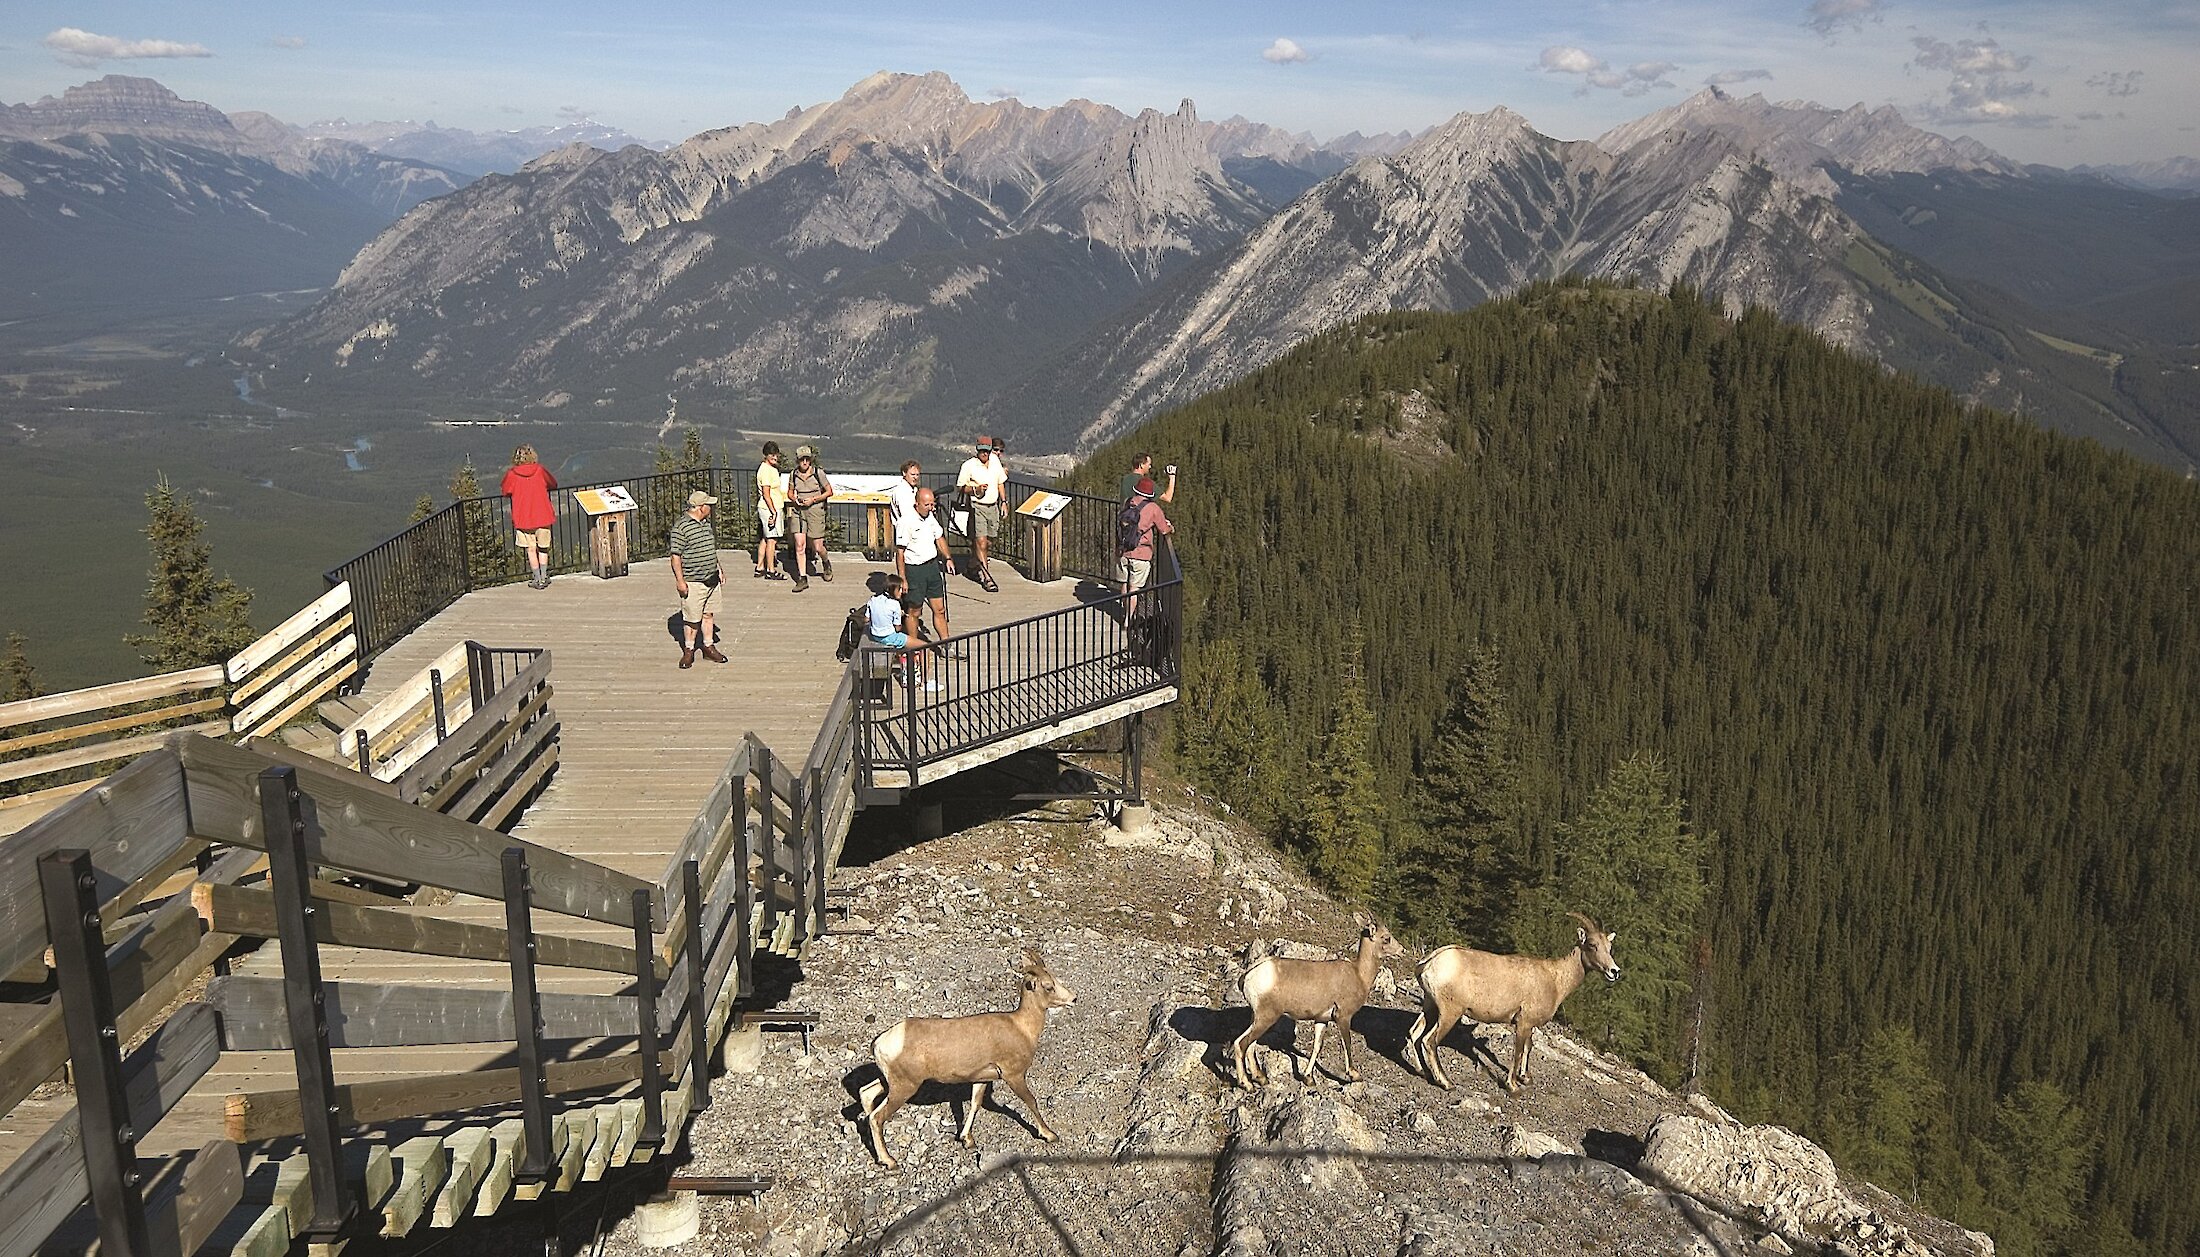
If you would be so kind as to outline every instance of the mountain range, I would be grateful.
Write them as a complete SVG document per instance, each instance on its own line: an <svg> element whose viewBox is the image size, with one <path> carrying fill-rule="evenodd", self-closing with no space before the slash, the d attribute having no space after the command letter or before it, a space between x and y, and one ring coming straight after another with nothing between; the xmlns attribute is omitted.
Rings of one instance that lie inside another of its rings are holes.
<svg viewBox="0 0 2200 1257"><path fill-rule="evenodd" d="M0 253L0 318L36 318L83 307L224 296L260 290L322 287L365 242L412 206L459 189L467 177L429 164L383 154L356 143L306 135L262 113L228 115L204 103L184 100L153 80L114 75L29 104L0 106L0 234L10 246Z"/></svg>
<svg viewBox="0 0 2200 1257"><path fill-rule="evenodd" d="M473 177L496 172L509 173L544 153L576 143L613 151L633 145L662 149L669 144L644 140L621 129L583 118L557 125L484 132L441 126L434 122L390 121L350 122L340 118L304 124L295 129L312 139L330 139L353 143L385 155L423 162Z"/></svg>
<svg viewBox="0 0 2200 1257"><path fill-rule="evenodd" d="M2094 178L2019 164L1978 143L1913 128L1892 107L1836 109L1708 90L1588 141L1558 141L1507 109L1461 115L1415 136L1352 137L1329 145L1241 119L1206 123L1191 105L1132 116L1084 100L1042 110L1011 101L974 102L945 76L875 74L836 100L763 123L708 132L664 151L567 148L415 211L362 251L314 309L246 339L276 389L304 387L317 397L461 394L502 412L676 394L687 413L733 422L931 434L975 416L1035 449L1082 449L1249 370L1324 327L1383 309L1465 307L1538 278L1569 272L1706 289L1733 309L1757 305L1976 398L2183 468L2200 459L2200 392L2170 316L2200 277L2200 206ZM2062 274L2043 281L2033 262L2042 252L2069 256Z"/></svg>
<svg viewBox="0 0 2200 1257"><path fill-rule="evenodd" d="M335 410L426 400L494 413L610 414L671 395L699 421L927 435L978 422L1037 450L1079 450L1270 360L1304 337L1364 314L1405 307L1460 308L1564 272L1703 288L1734 310L1757 305L1976 398L2184 469L2200 461L2200 353L2188 331L2200 290L2200 199L2157 194L2108 176L2021 165L1976 142L1913 128L1892 107L1835 109L1707 90L1587 141L1549 138L1509 109L1463 114L1424 131L1318 140L1241 118L1210 123L1187 100L1174 112L973 100L946 76L879 73L835 100L654 149L618 132L546 128L494 137L412 124L285 123L181 100L148 80L111 77L33 105L0 108L0 215L22 214L32 249L11 252L0 316L163 287L204 293L326 287L312 308L235 343L285 404ZM360 141L448 158L448 167L376 150ZM494 165L569 136L507 173Z"/></svg>

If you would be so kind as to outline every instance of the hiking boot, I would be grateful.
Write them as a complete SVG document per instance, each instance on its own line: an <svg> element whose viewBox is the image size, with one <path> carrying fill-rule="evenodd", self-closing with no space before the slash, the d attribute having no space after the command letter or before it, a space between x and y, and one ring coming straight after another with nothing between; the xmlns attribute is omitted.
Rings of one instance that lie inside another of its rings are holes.
<svg viewBox="0 0 2200 1257"><path fill-rule="evenodd" d="M678 667L682 669L692 668L697 653L693 647L684 647Z"/></svg>
<svg viewBox="0 0 2200 1257"><path fill-rule="evenodd" d="M728 662L728 657L714 646L704 646L697 652L704 658L712 662L722 664Z"/></svg>
<svg viewBox="0 0 2200 1257"><path fill-rule="evenodd" d="M832 582L834 578L831 563L828 557L820 560L819 574L827 583Z"/></svg>
<svg viewBox="0 0 2200 1257"><path fill-rule="evenodd" d="M798 573L794 579L794 584L791 592L798 593L805 592L809 586L809 581L807 577Z"/></svg>

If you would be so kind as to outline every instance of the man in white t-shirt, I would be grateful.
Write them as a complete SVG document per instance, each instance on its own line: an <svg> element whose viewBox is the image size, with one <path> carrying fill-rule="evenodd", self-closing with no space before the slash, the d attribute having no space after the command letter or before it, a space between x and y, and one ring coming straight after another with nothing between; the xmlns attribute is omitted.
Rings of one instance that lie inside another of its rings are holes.
<svg viewBox="0 0 2200 1257"><path fill-rule="evenodd" d="M915 497L921 472L920 464L915 460L910 460L901 465L901 480L888 489L890 523L895 535L894 555L897 573L906 576L900 538L907 523L915 518Z"/></svg>
<svg viewBox="0 0 2200 1257"><path fill-rule="evenodd" d="M977 439L974 455L962 465L957 478L958 487L969 495L972 505L970 530L978 579L987 592L997 592L998 587L990 572L988 558L990 539L999 535L1003 520L1003 503L1006 477L993 451L993 437L980 435Z"/></svg>
<svg viewBox="0 0 2200 1257"><path fill-rule="evenodd" d="M945 529L939 518L935 495L930 488L919 488L915 493L913 517L898 533L899 557L910 595L929 605L938 638L943 641L951 636L946 604L946 577L957 570L945 539Z"/></svg>

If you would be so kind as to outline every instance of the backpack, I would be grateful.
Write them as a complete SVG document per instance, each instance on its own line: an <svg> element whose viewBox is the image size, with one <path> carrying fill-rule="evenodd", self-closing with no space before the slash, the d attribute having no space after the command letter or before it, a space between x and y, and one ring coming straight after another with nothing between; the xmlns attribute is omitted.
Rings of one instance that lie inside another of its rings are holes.
<svg viewBox="0 0 2200 1257"><path fill-rule="evenodd" d="M1143 510L1146 500L1135 495L1119 509L1116 519L1117 551L1120 556L1139 546L1142 532L1141 524Z"/></svg>
<svg viewBox="0 0 2200 1257"><path fill-rule="evenodd" d="M835 659L844 663L852 658L862 643L868 631L868 614L866 606L858 605L849 611L840 634L835 652Z"/></svg>

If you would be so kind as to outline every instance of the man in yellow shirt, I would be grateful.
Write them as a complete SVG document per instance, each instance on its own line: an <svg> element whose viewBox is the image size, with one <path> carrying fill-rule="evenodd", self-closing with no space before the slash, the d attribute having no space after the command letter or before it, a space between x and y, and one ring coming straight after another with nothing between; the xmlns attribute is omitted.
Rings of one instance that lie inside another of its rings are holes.
<svg viewBox="0 0 2200 1257"><path fill-rule="evenodd" d="M767 441L762 447L762 459L756 473L756 510L761 524L754 576L783 581L786 577L777 565L776 542L784 534L785 476L779 467L781 452L775 441Z"/></svg>

